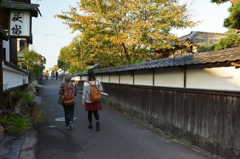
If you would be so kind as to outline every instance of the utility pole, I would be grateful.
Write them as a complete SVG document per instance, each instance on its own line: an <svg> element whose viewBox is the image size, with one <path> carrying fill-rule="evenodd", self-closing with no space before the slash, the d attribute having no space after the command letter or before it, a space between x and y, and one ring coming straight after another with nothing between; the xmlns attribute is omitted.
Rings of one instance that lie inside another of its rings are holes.
<svg viewBox="0 0 240 159"><path fill-rule="evenodd" d="M1 26L0 24L0 107L2 106L3 102L3 40L6 40L7 38L7 36Z"/></svg>
<svg viewBox="0 0 240 159"><path fill-rule="evenodd" d="M3 95L3 69L2 64L3 58L2 60L3 56L2 53L3 55L2 49L3 51L2 46L2 42L3 40L1 36L0 37L0 104L2 104L3 98L2 99Z"/></svg>
<svg viewBox="0 0 240 159"><path fill-rule="evenodd" d="M3 16L4 11L0 8L0 16L1 14L0 19L0 108L2 107L3 103L3 64L2 66L3 60L3 40L6 39L3 27L4 22L5 22L4 16ZM0 4L1 4L1 0L0 0Z"/></svg>

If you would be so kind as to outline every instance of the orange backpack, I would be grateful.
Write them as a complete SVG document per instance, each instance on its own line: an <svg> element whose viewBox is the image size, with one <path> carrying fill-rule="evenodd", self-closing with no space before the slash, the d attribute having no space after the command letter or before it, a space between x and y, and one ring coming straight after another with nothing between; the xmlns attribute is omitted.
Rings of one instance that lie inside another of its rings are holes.
<svg viewBox="0 0 240 159"><path fill-rule="evenodd" d="M89 82L88 82L90 85L90 101L94 103L99 102L100 102L102 97L101 92L97 86L96 84L96 80L94 84L92 84Z"/></svg>
<svg viewBox="0 0 240 159"><path fill-rule="evenodd" d="M66 105L70 105L75 103L75 89L73 85L71 84L66 84L65 83L64 88L63 103Z"/></svg>

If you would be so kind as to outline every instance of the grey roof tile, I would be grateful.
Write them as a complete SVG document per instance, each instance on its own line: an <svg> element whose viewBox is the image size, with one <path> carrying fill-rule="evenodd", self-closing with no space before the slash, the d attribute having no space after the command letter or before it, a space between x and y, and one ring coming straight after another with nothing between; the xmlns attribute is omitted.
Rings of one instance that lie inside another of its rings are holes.
<svg viewBox="0 0 240 159"><path fill-rule="evenodd" d="M103 68L95 70L96 73L107 73L120 72L129 71L140 70L151 69L160 68L175 67L179 67L193 65L207 64L216 63L232 62L240 60L240 47L236 47L234 48L226 49L224 50L207 52L188 55L175 57L176 58L158 59L160 60L147 61L142 63L113 67ZM83 74L81 75L86 75L86 73L81 73L78 75Z"/></svg>

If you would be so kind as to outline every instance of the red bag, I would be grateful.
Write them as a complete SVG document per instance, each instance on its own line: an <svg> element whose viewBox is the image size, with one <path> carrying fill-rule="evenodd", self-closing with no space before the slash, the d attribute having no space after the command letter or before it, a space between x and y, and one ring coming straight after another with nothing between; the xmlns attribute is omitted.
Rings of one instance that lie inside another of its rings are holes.
<svg viewBox="0 0 240 159"><path fill-rule="evenodd" d="M65 84L64 87L63 102L65 105L71 105L75 103L75 89L73 85L71 84Z"/></svg>

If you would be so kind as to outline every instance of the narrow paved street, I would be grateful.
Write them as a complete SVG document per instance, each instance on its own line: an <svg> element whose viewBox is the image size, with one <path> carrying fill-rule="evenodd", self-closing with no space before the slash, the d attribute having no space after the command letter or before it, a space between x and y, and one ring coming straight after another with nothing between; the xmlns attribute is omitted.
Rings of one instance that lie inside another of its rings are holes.
<svg viewBox="0 0 240 159"><path fill-rule="evenodd" d="M63 114L63 110L61 106L57 104L57 96L59 85L60 83L53 80L46 81L43 90L42 88L43 106L48 113L48 121L45 123L39 126L39 138L38 151L37 153L38 159L208 159L200 154L193 151L185 146L169 142L168 142L160 136L140 126L133 122L126 119L118 113L105 109L101 113L101 132L96 132L93 130L87 130L87 114L80 104L80 95L78 98L78 103L75 109L75 127L73 131L69 131L65 130L64 123L62 120Z"/></svg>

